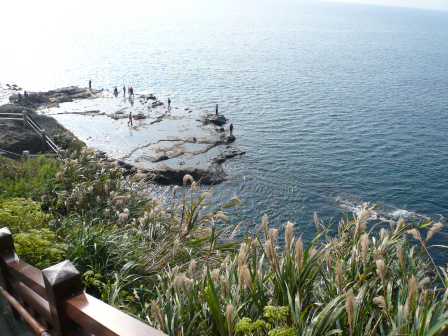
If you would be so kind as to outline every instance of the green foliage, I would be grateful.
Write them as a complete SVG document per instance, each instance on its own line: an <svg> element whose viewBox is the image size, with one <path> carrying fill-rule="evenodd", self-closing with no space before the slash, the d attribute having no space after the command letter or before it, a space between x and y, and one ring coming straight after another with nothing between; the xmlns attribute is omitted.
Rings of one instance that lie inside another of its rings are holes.
<svg viewBox="0 0 448 336"><path fill-rule="evenodd" d="M297 331L294 327L290 327L286 325L290 312L289 308L285 306L281 307L265 306L264 309L263 317L266 321L258 319L253 323L251 319L244 317L238 321L235 325L237 333L241 333L246 336L261 335L265 335L266 333L270 336L295 336Z"/></svg>
<svg viewBox="0 0 448 336"><path fill-rule="evenodd" d="M64 133L59 133L54 135L53 139L56 145L61 148L66 150L68 149L78 151L85 145L80 141L78 140L69 132L62 132Z"/></svg>
<svg viewBox="0 0 448 336"><path fill-rule="evenodd" d="M29 231L29 230L43 227L50 217L50 215L43 213L40 208L41 203L33 201L29 199L19 198L9 198L7 199L0 199L0 227L8 227L12 233L16 233Z"/></svg>
<svg viewBox="0 0 448 336"><path fill-rule="evenodd" d="M56 235L48 229L39 229L41 230L32 229L27 232L17 234L13 236L15 244L16 251L19 257L26 262L38 268L43 269L53 265L62 260L65 254L65 249L64 245L58 243L58 239Z"/></svg>
<svg viewBox="0 0 448 336"><path fill-rule="evenodd" d="M4 158L0 158L0 198L20 197L27 198L31 198L35 200L41 200L42 196L51 194L56 182L54 176L57 170L58 163L56 160L40 156L29 160L19 162Z"/></svg>

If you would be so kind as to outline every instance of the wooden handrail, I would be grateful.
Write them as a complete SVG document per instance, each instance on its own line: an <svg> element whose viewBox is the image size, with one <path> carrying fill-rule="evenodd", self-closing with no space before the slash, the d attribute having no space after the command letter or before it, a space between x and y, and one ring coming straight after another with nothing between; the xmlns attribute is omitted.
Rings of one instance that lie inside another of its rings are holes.
<svg viewBox="0 0 448 336"><path fill-rule="evenodd" d="M8 271L13 277L21 282L31 289L39 295L46 300L47 298L44 282L42 274L42 271L20 260L12 249L8 249L0 252L1 255L5 260L8 267Z"/></svg>
<svg viewBox="0 0 448 336"><path fill-rule="evenodd" d="M65 300L64 305L65 310L68 316L73 320L84 327L87 331L95 335L114 336L142 336L146 335L157 336L167 336L159 330L153 328L99 300L85 293L80 293L76 295Z"/></svg>
<svg viewBox="0 0 448 336"><path fill-rule="evenodd" d="M81 278L79 273L70 261L65 261L42 271L20 260L15 252L11 232L6 228L1 228L0 233L0 265L7 292L29 304L29 309L37 315L43 317L44 327L39 326L44 332L46 327L53 334L63 336L67 335L74 336L90 334L101 336L166 336L165 334L95 298L82 291ZM19 318L17 311L13 309L15 318ZM16 308L22 314L23 308ZM35 325L31 326L34 331Z"/></svg>
<svg viewBox="0 0 448 336"><path fill-rule="evenodd" d="M0 291L10 303L20 314L33 331L35 335L44 336L50 336L50 335L26 310L26 309L21 306L13 296L6 291L0 286Z"/></svg>

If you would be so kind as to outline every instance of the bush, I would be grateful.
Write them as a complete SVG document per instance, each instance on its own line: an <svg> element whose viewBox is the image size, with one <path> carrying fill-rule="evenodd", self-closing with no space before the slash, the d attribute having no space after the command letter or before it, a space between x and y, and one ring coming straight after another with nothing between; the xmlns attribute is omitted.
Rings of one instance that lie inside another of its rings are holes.
<svg viewBox="0 0 448 336"><path fill-rule="evenodd" d="M32 229L27 232L14 235L15 248L18 255L21 259L37 268L42 269L52 266L62 260L65 255L65 249L64 245L58 243L58 239L56 235L48 229L39 229L41 230Z"/></svg>
<svg viewBox="0 0 448 336"><path fill-rule="evenodd" d="M26 232L32 229L42 228L50 218L50 215L43 213L40 208L41 203L33 201L29 199L19 198L10 198L6 199L0 199L0 227L8 227L12 233Z"/></svg>

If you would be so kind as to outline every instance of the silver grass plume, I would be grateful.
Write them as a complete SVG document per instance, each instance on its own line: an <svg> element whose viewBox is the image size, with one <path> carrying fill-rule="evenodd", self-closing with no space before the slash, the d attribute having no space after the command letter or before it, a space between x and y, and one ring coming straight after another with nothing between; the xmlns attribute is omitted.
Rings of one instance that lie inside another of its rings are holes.
<svg viewBox="0 0 448 336"><path fill-rule="evenodd" d="M196 269L196 263L195 259L192 259L190 262L188 272L189 272L189 276L192 278L194 278Z"/></svg>
<svg viewBox="0 0 448 336"><path fill-rule="evenodd" d="M419 240L417 241L422 241L421 236L418 230L416 229L410 229L412 230L407 230L407 234L412 235L414 239Z"/></svg>
<svg viewBox="0 0 448 336"><path fill-rule="evenodd" d="M351 334L353 333L354 318L355 304L353 289L350 288L347 292L346 295L346 307L349 325Z"/></svg>
<svg viewBox="0 0 448 336"><path fill-rule="evenodd" d="M201 198L205 198L203 199L207 198L211 198L212 196L212 194L210 192L206 191L202 193L200 197Z"/></svg>
<svg viewBox="0 0 448 336"><path fill-rule="evenodd" d="M302 270L303 262L303 243L301 237L300 237L298 241L296 243L296 252L295 250L296 256L296 266L299 276L300 276Z"/></svg>
<svg viewBox="0 0 448 336"><path fill-rule="evenodd" d="M397 228L396 228L397 230L401 228L401 226L405 223L403 218L399 218L399 219L397 223Z"/></svg>
<svg viewBox="0 0 448 336"><path fill-rule="evenodd" d="M186 174L185 176L184 174L183 181L183 186L185 186L189 180L192 184L194 181L194 180L192 176L188 174Z"/></svg>
<svg viewBox="0 0 448 336"><path fill-rule="evenodd" d="M151 303L151 307L154 314L158 322L162 327L162 329L165 329L164 323L162 317L160 309L154 300L152 300Z"/></svg>
<svg viewBox="0 0 448 336"><path fill-rule="evenodd" d="M430 282L430 278L428 277L423 278L420 282L419 282L417 287L420 288L421 288Z"/></svg>
<svg viewBox="0 0 448 336"><path fill-rule="evenodd" d="M316 228L319 233L320 229L319 222L317 212L314 212L314 220L316 227Z"/></svg>
<svg viewBox="0 0 448 336"><path fill-rule="evenodd" d="M225 278L223 277L220 278L221 282L221 286L222 294L223 298L226 298L227 294L227 282Z"/></svg>
<svg viewBox="0 0 448 336"><path fill-rule="evenodd" d="M221 213L217 214L217 215L215 219L217 221L221 219L228 222L229 220L227 216Z"/></svg>
<svg viewBox="0 0 448 336"><path fill-rule="evenodd" d="M287 247L288 251L290 251L292 239L293 239L293 229L294 225L292 222L288 221L286 226L285 233L285 243Z"/></svg>
<svg viewBox="0 0 448 336"><path fill-rule="evenodd" d="M427 235L426 242L437 232L443 228L443 224L441 222L437 222L439 223L434 224L428 232Z"/></svg>
<svg viewBox="0 0 448 336"><path fill-rule="evenodd" d="M390 219L390 222L391 232L394 232L395 230L394 226L394 222L393 219Z"/></svg>
<svg viewBox="0 0 448 336"><path fill-rule="evenodd" d="M212 281L216 281L217 280L219 276L220 270L221 269L218 268L214 269L211 273L211 277Z"/></svg>
<svg viewBox="0 0 448 336"><path fill-rule="evenodd" d="M245 284L248 288L252 290L253 286L252 285L250 273L249 269L247 264L243 266L242 271L243 280Z"/></svg>
<svg viewBox="0 0 448 336"><path fill-rule="evenodd" d="M336 262L336 268L337 284L339 289L339 293L342 293L342 283L343 281L342 276L343 278L342 265L341 263L338 259Z"/></svg>
<svg viewBox="0 0 448 336"><path fill-rule="evenodd" d="M231 198L230 201L230 202L235 201L237 205L237 207L241 206L241 202L242 203L238 197L235 196Z"/></svg>
<svg viewBox="0 0 448 336"><path fill-rule="evenodd" d="M246 253L247 247L245 243L242 243L240 249L239 248L238 260L238 264L240 268L244 266L246 264L247 260L247 255Z"/></svg>
<svg viewBox="0 0 448 336"><path fill-rule="evenodd" d="M385 290L386 290L385 280L385 276L386 266L383 260L381 259L377 259L379 260L376 260L377 271L380 276L382 283L384 291Z"/></svg>
<svg viewBox="0 0 448 336"><path fill-rule="evenodd" d="M278 257L275 251L273 241L271 240L267 240L265 243L265 249L266 253L272 264L276 269L278 272L279 270L279 266Z"/></svg>
<svg viewBox="0 0 448 336"><path fill-rule="evenodd" d="M373 303L375 304L385 311L387 311L387 307L386 302L383 296L378 296L373 299Z"/></svg>
<svg viewBox="0 0 448 336"><path fill-rule="evenodd" d="M369 204L365 203L361 212L357 219L355 224L356 234L358 236L364 231L365 231L367 227L365 223L365 222L369 215L371 209L368 209L368 205Z"/></svg>
<svg viewBox="0 0 448 336"><path fill-rule="evenodd" d="M264 214L262 218L262 222L261 226L263 229L265 235L265 239L267 239L268 235L268 229L267 231L268 223L268 218L267 214Z"/></svg>
<svg viewBox="0 0 448 336"><path fill-rule="evenodd" d="M179 266L175 266L172 270L171 273L171 277L175 277L175 276L179 270Z"/></svg>
<svg viewBox="0 0 448 336"><path fill-rule="evenodd" d="M388 234L388 230L387 230L384 228L383 227L380 231L380 236L383 241Z"/></svg>
<svg viewBox="0 0 448 336"><path fill-rule="evenodd" d="M176 274L176 275L173 282L173 286L175 293L179 295L179 289L180 281L182 276L180 274Z"/></svg>
<svg viewBox="0 0 448 336"><path fill-rule="evenodd" d="M172 191L174 198L176 194L176 193L178 189L178 188L177 184L176 186L174 186Z"/></svg>
<svg viewBox="0 0 448 336"><path fill-rule="evenodd" d="M329 275L331 275L331 259L330 252L328 249L325 254L325 259L327 267L327 272L328 270Z"/></svg>
<svg viewBox="0 0 448 336"><path fill-rule="evenodd" d="M229 335L233 335L233 317L234 309L233 305L228 305L226 308L226 313L227 323L228 327Z"/></svg>
<svg viewBox="0 0 448 336"><path fill-rule="evenodd" d="M364 267L366 267L366 263L368 251L369 245L369 238L367 233L363 235L361 239L362 251L362 256L364 263Z"/></svg>
<svg viewBox="0 0 448 336"><path fill-rule="evenodd" d="M174 241L173 246L173 255L174 257L178 249L180 242L179 238L178 238Z"/></svg>

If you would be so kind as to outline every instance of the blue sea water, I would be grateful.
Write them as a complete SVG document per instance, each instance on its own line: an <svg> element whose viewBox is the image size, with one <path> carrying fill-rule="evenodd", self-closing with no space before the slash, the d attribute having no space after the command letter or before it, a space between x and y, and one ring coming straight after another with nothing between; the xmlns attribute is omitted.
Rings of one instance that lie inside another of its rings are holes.
<svg viewBox="0 0 448 336"><path fill-rule="evenodd" d="M91 6L87 8L54 9L56 16L49 13L38 15L31 8L19 14L8 13L25 24L6 36L0 56L0 83L15 83L29 90L44 90L70 85L87 86L88 79L93 79L93 87L110 89L130 85L138 92L153 92L165 100L170 97L174 106L207 108L212 111L216 103L235 126L236 146L245 151L245 155L227 161L224 165L229 175L228 181L212 188L216 201L228 200L234 195L247 202L238 212L251 225L257 225L264 213L268 214L271 224L280 228L290 219L308 240L315 231L312 217L315 210L324 222L341 219L342 212L357 212L364 202L381 203L376 213L378 218L435 219L444 222L448 214L448 140L447 136L448 98L448 12L418 9L324 2L254 2L245 0L240 2L218 1L212 3L203 1L171 3L165 6ZM165 187L159 187L159 193L169 192ZM438 238L443 241L446 235L444 231Z"/></svg>

